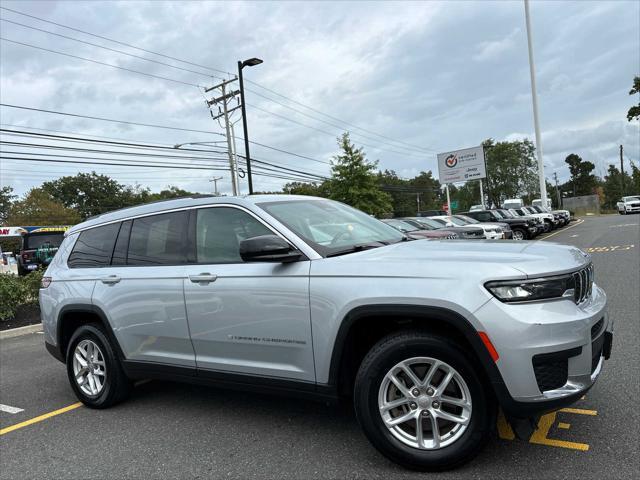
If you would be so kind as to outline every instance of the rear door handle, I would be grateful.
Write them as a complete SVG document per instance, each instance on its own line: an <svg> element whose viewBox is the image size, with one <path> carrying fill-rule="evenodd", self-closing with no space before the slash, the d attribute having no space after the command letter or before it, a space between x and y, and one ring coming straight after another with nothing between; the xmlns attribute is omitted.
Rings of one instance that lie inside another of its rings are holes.
<svg viewBox="0 0 640 480"><path fill-rule="evenodd" d="M199 273L201 274L193 275L189 275L189 278L191 282L196 283L208 283L216 281L217 277L216 275L208 273Z"/></svg>
<svg viewBox="0 0 640 480"><path fill-rule="evenodd" d="M101 278L102 283L107 284L115 284L119 282L120 282L121 278L119 276L115 275L111 275L106 277Z"/></svg>

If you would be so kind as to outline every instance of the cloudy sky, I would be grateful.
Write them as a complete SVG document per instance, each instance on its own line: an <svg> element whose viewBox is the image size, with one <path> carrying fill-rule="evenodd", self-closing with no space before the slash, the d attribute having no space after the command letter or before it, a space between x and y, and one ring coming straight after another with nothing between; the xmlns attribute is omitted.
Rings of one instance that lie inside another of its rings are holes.
<svg viewBox="0 0 640 480"><path fill-rule="evenodd" d="M0 95L2 103L99 117L222 133L204 105L202 91L195 85L210 86L226 71L235 72L237 59L260 57L264 64L244 70L246 78L257 84L246 84L250 140L308 158L303 158L254 144L252 157L320 175L328 175L330 158L336 151L335 136L350 129L353 141L364 147L369 158L407 178L425 170L436 170L436 153L476 145L488 137L499 140L534 137L523 2L315 2L37 2L4 0L3 7L200 65L181 63L3 9L0 13L1 45ZM636 99L628 95L634 75L640 74L640 1L532 1L531 8L544 158L548 178L556 171L561 181L569 178L563 159L572 151L595 163L597 174L604 174L609 163L618 163L618 145L624 144L626 168L640 157L639 124L626 121L626 112ZM213 174L224 176L218 187L224 192L230 191L229 172L42 163L2 159L0 185L11 185L20 194L45 180L92 169L106 173L126 184L137 182L156 191L170 184L193 191L211 192ZM165 144L221 140L219 135L127 125L2 107L0 111L1 128L27 128ZM173 68L28 28L23 24L180 67ZM190 84L165 80L28 47L15 41ZM285 180L255 176L255 190L277 190ZM3 135L3 141L37 141ZM4 145L3 151L19 151L20 147ZM240 122L235 133L243 136Z"/></svg>

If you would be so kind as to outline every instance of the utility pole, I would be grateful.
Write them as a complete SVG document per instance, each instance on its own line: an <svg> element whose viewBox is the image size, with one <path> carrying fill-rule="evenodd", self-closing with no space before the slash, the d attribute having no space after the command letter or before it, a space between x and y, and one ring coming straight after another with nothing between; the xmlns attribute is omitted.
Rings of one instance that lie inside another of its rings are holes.
<svg viewBox="0 0 640 480"><path fill-rule="evenodd" d="M219 177L214 177L208 181L215 183L214 184L214 192L215 196L219 196L219 194L217 184L218 181L223 179L223 177L221 176Z"/></svg>
<svg viewBox="0 0 640 480"><path fill-rule="evenodd" d="M420 193L418 192L416 192L417 208L417 214L419 214L420 210Z"/></svg>
<svg viewBox="0 0 640 480"><path fill-rule="evenodd" d="M218 105L219 114L216 116L210 111L212 117L215 121L223 117L226 134L227 145L231 175L232 191L234 196L239 194L238 179L236 173L236 165L229 118L229 114L240 107L229 108L229 101L237 96L241 92L238 90L227 92L227 87L230 83L235 82L238 78L232 78L212 87L206 88L204 92L209 92L216 89L220 89L221 96L206 101L208 108L215 104Z"/></svg>
<svg viewBox="0 0 640 480"><path fill-rule="evenodd" d="M541 194L542 204L546 206L547 202L546 182L544 173L543 154L539 124L537 100L537 93L535 76L535 68L534 61L529 9L529 0L524 0L527 37L531 84L533 109L536 144L536 150L538 162L538 171Z"/></svg>
<svg viewBox="0 0 640 480"><path fill-rule="evenodd" d="M621 181L622 190L621 192L621 196L625 196L625 182L624 175L623 154L623 145L620 145L619 149L620 155L620 161Z"/></svg>
<svg viewBox="0 0 640 480"><path fill-rule="evenodd" d="M555 182L556 193L558 205L561 207L559 208L563 208L563 205L562 198L559 191L558 182L558 177L556 172L553 173L553 174Z"/></svg>
<svg viewBox="0 0 640 480"><path fill-rule="evenodd" d="M485 207L484 199L483 184L483 180L481 179L479 180L480 184L480 199L482 207L483 211Z"/></svg>

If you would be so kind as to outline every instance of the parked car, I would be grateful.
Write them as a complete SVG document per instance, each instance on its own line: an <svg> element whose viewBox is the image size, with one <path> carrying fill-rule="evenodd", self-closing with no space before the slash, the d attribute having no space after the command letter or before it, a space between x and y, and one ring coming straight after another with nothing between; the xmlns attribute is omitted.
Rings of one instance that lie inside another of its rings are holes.
<svg viewBox="0 0 640 480"><path fill-rule="evenodd" d="M458 234L448 231L429 229L419 227L398 219L384 219L381 221L389 225L413 239L458 239Z"/></svg>
<svg viewBox="0 0 640 480"><path fill-rule="evenodd" d="M636 213L640 212L640 198L639 194L634 196L628 196L622 197L621 201L617 203L617 209L620 214Z"/></svg>
<svg viewBox="0 0 640 480"><path fill-rule="evenodd" d="M442 215L447 215L447 212L443 210L423 210L425 211L418 212L417 215L419 217L428 217Z"/></svg>
<svg viewBox="0 0 640 480"><path fill-rule="evenodd" d="M22 236L22 245L18 255L18 275L25 275L35 270L40 266L47 266L53 258L63 240L65 231L67 227L59 228L47 228L27 233Z"/></svg>
<svg viewBox="0 0 640 480"><path fill-rule="evenodd" d="M519 208L512 208L508 210L514 214L514 215L523 216L523 217L528 216L539 218L543 223L545 233L551 231L554 227L554 218L552 214L544 213L539 213L526 207L521 207Z"/></svg>
<svg viewBox="0 0 640 480"><path fill-rule="evenodd" d="M470 207L470 211L476 211L485 210L485 209L484 205L473 205Z"/></svg>
<svg viewBox="0 0 640 480"><path fill-rule="evenodd" d="M551 214L553 218L552 223L553 221L553 229L558 228L565 225L565 221L564 220L564 216L560 215L560 213L548 210L543 207L539 206L529 206L525 207L530 211L533 211L542 214Z"/></svg>
<svg viewBox="0 0 640 480"><path fill-rule="evenodd" d="M506 238L505 228L509 228L507 224L500 225L493 223L484 223L468 217L457 215L447 216L429 217L433 219L439 219L445 222L445 226L466 226L473 225L482 228L485 234L485 238L492 240ZM509 230L509 238L511 237L511 233Z"/></svg>
<svg viewBox="0 0 640 480"><path fill-rule="evenodd" d="M461 214L481 222L492 222L507 223L512 231L512 238L515 240L528 240L534 238L537 233L537 228L534 221L523 218L504 217L498 210L480 210L476 211L465 212Z"/></svg>
<svg viewBox="0 0 640 480"><path fill-rule="evenodd" d="M466 227L460 226L450 227L452 226L446 226L446 222L426 217L404 217L402 220L419 228L430 229L455 233L462 239L485 239L484 231L481 227L467 226Z"/></svg>
<svg viewBox="0 0 640 480"><path fill-rule="evenodd" d="M516 214L510 210L502 209L495 209L505 218L513 218L522 220L526 220L528 222L532 222L536 229L534 237L544 232L545 228L544 222L541 218L530 216L521 216Z"/></svg>
<svg viewBox="0 0 640 480"><path fill-rule="evenodd" d="M454 468L476 456L495 430L498 404L519 435L541 413L568 406L581 399L597 380L611 351L613 324L608 318L606 295L594 281L592 259L576 247L538 242L448 242L406 241L407 236L362 212L328 199L285 195L253 195L245 197L184 198L143 205L103 214L71 228L43 277L40 298L45 345L51 354L65 364L73 393L89 408L106 408L126 398L135 379L160 378L255 390L257 406L264 392L291 392L328 399L350 398L365 435L378 450L395 462L420 471ZM100 437L100 422L95 422L95 436Z"/></svg>

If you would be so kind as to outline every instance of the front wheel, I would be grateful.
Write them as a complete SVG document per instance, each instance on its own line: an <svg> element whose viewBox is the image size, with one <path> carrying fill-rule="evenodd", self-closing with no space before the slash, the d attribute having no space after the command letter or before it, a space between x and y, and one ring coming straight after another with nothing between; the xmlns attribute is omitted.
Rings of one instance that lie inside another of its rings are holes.
<svg viewBox="0 0 640 480"><path fill-rule="evenodd" d="M114 350L107 336L101 327L95 324L81 325L74 333L67 348L66 362L68 377L75 394L88 407L101 409L114 405L127 397L131 389L131 383L124 373Z"/></svg>
<svg viewBox="0 0 640 480"><path fill-rule="evenodd" d="M445 338L420 332L404 332L384 338L366 355L357 374L354 397L357 418L370 442L384 455L403 466L418 470L443 470L455 467L472 459L486 442L495 424L496 408L491 396L484 388L470 361L457 345Z"/></svg>
<svg viewBox="0 0 640 480"><path fill-rule="evenodd" d="M527 237L524 231L519 229L513 229L513 240L525 240Z"/></svg>

